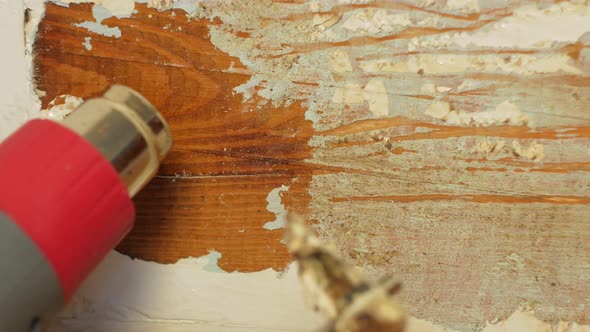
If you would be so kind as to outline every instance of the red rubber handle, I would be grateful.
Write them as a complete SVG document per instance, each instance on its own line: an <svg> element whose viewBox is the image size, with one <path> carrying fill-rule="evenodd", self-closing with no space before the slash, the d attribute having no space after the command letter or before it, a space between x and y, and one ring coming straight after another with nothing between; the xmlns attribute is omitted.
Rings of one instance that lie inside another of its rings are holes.
<svg viewBox="0 0 590 332"><path fill-rule="evenodd" d="M71 296L84 279L112 248L116 246L132 227L134 219L134 208L126 187L113 167L96 148L70 129L50 120L32 120L0 144L0 210L9 216L35 243L48 260L59 280L65 300Z"/></svg>

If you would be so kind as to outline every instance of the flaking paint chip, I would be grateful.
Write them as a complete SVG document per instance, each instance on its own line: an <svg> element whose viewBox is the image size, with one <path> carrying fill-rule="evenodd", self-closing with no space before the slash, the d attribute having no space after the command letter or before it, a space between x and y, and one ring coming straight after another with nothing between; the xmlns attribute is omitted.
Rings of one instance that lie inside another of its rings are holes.
<svg viewBox="0 0 590 332"><path fill-rule="evenodd" d="M348 72L352 72L353 70L349 57L348 53L340 50L336 50L338 51L333 52L330 60L331 67L333 72L338 73Z"/></svg>
<svg viewBox="0 0 590 332"><path fill-rule="evenodd" d="M363 90L362 94L364 98L369 104L369 109L373 115L379 117L383 117L389 115L389 99L387 91L382 80L380 79L371 79L366 85Z"/></svg>

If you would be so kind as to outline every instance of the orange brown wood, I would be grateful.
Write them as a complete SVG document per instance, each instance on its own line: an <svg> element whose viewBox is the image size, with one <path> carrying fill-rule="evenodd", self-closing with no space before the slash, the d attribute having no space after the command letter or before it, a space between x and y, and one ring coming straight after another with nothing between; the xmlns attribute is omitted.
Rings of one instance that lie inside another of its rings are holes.
<svg viewBox="0 0 590 332"><path fill-rule="evenodd" d="M135 5L138 13L127 19L108 18L103 23L119 25L123 36L118 40L97 35L92 38L93 49L91 53L81 45L88 31L74 25L93 18L91 10L92 4L72 5L68 8L48 3L45 17L40 26L35 48L35 60L38 88L46 92L42 100L44 106L59 95L66 94L87 98L98 95L113 83L126 84L147 97L167 118L174 136L174 148L164 163L158 176L136 199L138 216L135 228L118 249L134 257L166 263L174 262L181 258L202 256L215 249L223 254L219 264L223 270L255 271L270 268L281 269L292 260L280 242L282 230L271 231L263 228L265 222L274 220L275 216L265 209L267 195L272 189L291 182L295 184L286 200L305 202L307 182L302 179L310 172L302 161L311 154L307 142L311 134L311 125L304 120L304 110L296 105L281 110L268 106L260 109L255 101L243 104L242 97L233 93L232 89L248 80L249 76L223 72L231 66L240 67L240 61L216 49L208 39L208 21L187 20L182 11L160 12L140 4ZM161 28L167 24L182 25L182 31L168 31Z"/></svg>

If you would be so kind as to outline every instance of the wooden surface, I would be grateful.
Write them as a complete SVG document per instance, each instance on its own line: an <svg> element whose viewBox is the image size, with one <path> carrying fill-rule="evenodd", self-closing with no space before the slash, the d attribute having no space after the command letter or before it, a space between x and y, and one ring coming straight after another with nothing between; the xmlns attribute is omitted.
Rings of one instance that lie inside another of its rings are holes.
<svg viewBox="0 0 590 332"><path fill-rule="evenodd" d="M39 29L36 61L38 88L47 93L42 99L44 106L62 93L86 98L98 95L114 82L129 85L150 99L170 122L175 141L174 149L155 180L137 197L138 225L118 249L131 256L166 263L215 250L221 252L220 267L227 271L252 271L283 268L291 260L280 241L282 231L262 228L276 217L267 208L267 194L286 184L281 200L287 208L300 210L316 223L322 237L335 243L348 257L371 272L395 272L405 284L403 300L417 316L458 328L469 328L495 318L504 318L519 305L533 303L542 318L575 320L587 323L590 312L587 276L590 272L590 116L590 83L587 41L558 42L547 47L521 42L515 45L484 39L490 27L503 28L495 23L518 16L518 2L483 6L476 13L440 8L439 2L429 9L397 2L335 6L316 21L309 7L279 2L266 6L219 3L219 16L188 20L183 10L157 11L139 3L132 18L109 18L102 23L121 28L121 39L92 34L92 51L81 45L90 33L74 24L94 20L89 3L64 7L48 4L46 16ZM430 28L412 21L399 30L360 31L350 23L356 13L387 9L438 22ZM439 34L480 33L469 48L434 46ZM234 90L256 75L262 78L249 99ZM454 113L441 115L427 110L436 102L448 103ZM370 104L385 98L389 108L384 113ZM497 106L495 113L508 112L507 118L482 118ZM342 54L351 65L337 68L334 58ZM501 109L505 100L518 105L518 111ZM366 87L380 89L380 83L387 91L383 96ZM285 94L275 98L276 90L287 85ZM348 23L348 35L338 35ZM332 29L334 35L319 34Z"/></svg>
<svg viewBox="0 0 590 332"><path fill-rule="evenodd" d="M142 259L171 263L181 258L203 256L213 249L223 253L219 265L224 270L256 271L271 267L281 269L292 260L281 243L282 230L270 231L263 228L265 222L274 220L274 215L265 209L267 194L274 188L290 182L296 175L301 177L297 184L305 188L305 176L310 169L301 162L311 153L307 144L310 134L310 124L304 122L302 109L296 106L272 112L270 107L249 111L257 103L243 104L241 96L234 95L232 89L249 79L245 75L223 73L231 64L240 62L214 48L208 40L207 22L193 21L187 23L183 13L170 18L170 12L162 13L138 4L139 13L128 19L116 20L124 36L115 42L109 37L93 36L91 53L80 46L80 38L87 33L73 24L93 19L90 4L72 5L70 9L48 4L46 17L40 27L36 44L39 87L48 94L43 98L44 106L58 95L67 94L87 98L101 94L110 84L117 83L128 85L146 96L167 118L174 136L174 147L157 177L136 199L138 216L135 229L119 247L120 251ZM174 22L183 26L183 32L161 30L163 25ZM302 188L296 199L304 202L307 198Z"/></svg>

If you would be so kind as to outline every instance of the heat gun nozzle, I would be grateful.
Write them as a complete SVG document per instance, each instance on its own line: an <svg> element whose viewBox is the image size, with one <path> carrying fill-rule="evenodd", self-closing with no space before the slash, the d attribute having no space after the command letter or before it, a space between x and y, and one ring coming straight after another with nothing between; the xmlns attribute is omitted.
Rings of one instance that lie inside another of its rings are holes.
<svg viewBox="0 0 590 332"><path fill-rule="evenodd" d="M156 173L162 160L170 150L172 146L172 137L168 125L162 116L153 105L137 92L125 86L119 85L114 85L101 97L90 99L82 104L63 121L63 125L78 133L97 148L111 163L127 186L130 196L134 196Z"/></svg>

